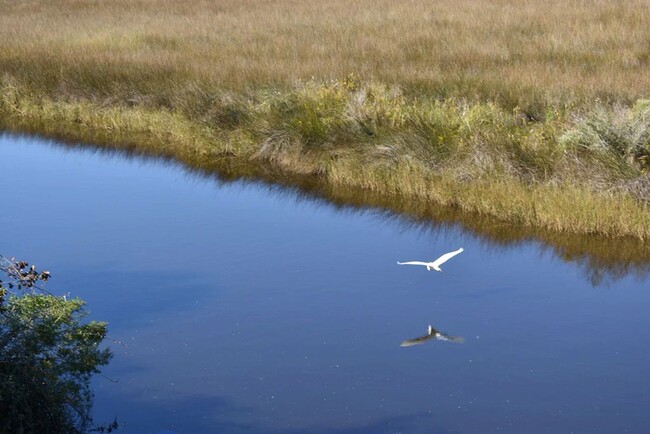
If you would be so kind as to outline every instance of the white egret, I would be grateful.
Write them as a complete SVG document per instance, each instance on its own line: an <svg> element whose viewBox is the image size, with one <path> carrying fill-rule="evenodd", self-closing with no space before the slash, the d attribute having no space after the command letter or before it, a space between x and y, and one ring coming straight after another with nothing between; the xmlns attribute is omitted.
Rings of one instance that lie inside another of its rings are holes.
<svg viewBox="0 0 650 434"><path fill-rule="evenodd" d="M420 265L425 266L429 272L432 269L436 271L441 272L440 265L457 255L464 251L462 247L457 250L444 254L434 261L432 262L413 261L405 262L397 262L397 264L402 265Z"/></svg>
<svg viewBox="0 0 650 434"><path fill-rule="evenodd" d="M464 337L450 336L435 329L429 324L427 335L412 339L403 341L399 346L406 347L421 344L428 340L433 339L437 340L458 343L464 343Z"/></svg>

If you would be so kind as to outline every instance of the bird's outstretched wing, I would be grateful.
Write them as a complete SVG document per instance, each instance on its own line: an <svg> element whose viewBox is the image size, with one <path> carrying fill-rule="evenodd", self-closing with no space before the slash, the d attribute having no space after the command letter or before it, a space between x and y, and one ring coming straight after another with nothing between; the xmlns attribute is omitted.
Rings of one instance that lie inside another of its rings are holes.
<svg viewBox="0 0 650 434"><path fill-rule="evenodd" d="M419 261L400 262L398 260L397 264L402 265L416 265L429 266L430 264L430 263Z"/></svg>
<svg viewBox="0 0 650 434"><path fill-rule="evenodd" d="M437 340L440 340L449 342L460 343L464 343L465 339L463 337L457 336L450 336L443 333L438 333L436 336Z"/></svg>
<svg viewBox="0 0 650 434"><path fill-rule="evenodd" d="M462 247L455 251L454 251L444 254L437 259L432 263L432 267L438 267L453 257L459 254L465 250Z"/></svg>
<svg viewBox="0 0 650 434"><path fill-rule="evenodd" d="M405 340L399 345L402 347L414 346L415 345L421 344L433 338L434 336L433 334L431 335L428 334L417 338L406 340Z"/></svg>

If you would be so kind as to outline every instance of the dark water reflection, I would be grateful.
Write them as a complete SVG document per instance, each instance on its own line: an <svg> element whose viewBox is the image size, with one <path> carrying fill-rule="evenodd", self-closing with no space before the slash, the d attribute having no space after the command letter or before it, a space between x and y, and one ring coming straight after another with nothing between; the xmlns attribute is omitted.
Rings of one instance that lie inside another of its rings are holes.
<svg viewBox="0 0 650 434"><path fill-rule="evenodd" d="M617 239L613 243L611 238L595 235L573 234L508 223L486 216L461 211L452 207L443 207L351 188L335 189L315 183L313 178L278 174L276 168L269 168L267 172L251 174L249 167L241 167L223 159L213 160L184 161L183 171L196 176L201 180L212 180L217 187L234 183L239 185L250 184L265 191L265 193L295 203L312 203L342 212L371 212L378 217L409 230L435 235L441 231L461 229L471 234L488 248L492 246L515 247L524 243L536 242L542 250L549 249L551 254L561 257L564 261L576 263L594 286L606 285L627 276L633 276L644 281L650 272L650 244L631 237ZM57 148L141 162L146 161L160 164L165 162L176 168L176 163L164 157L152 157L123 149L116 149L109 145L89 145L67 140L62 136L59 141L41 141L42 145ZM22 137L28 140L28 136L15 134L10 137Z"/></svg>
<svg viewBox="0 0 650 434"><path fill-rule="evenodd" d="M633 238L620 238L613 242L611 238L595 235L572 234L506 223L490 217L465 212L449 207L441 207L387 197L372 192L349 190L319 190L305 182L301 187L286 190L268 189L291 200L297 194L301 200L327 201L324 203L341 209L366 210L372 208L385 219L401 226L406 230L420 231L434 236L437 232L459 228L470 233L483 243L484 247L514 247L535 241L542 250L548 249L554 255L561 257L564 261L576 263L584 272L589 281L595 286L603 285L630 275L634 276L641 280L645 279L650 271L650 243L645 243ZM210 177L209 172L201 172ZM238 180L236 176L230 180ZM224 181L222 175L219 180Z"/></svg>
<svg viewBox="0 0 650 434"><path fill-rule="evenodd" d="M220 165L222 176L204 175L207 166L190 173L174 165L13 136L0 137L0 165L8 204L0 214L2 252L29 259L54 271L51 291L70 291L88 301L93 317L109 321L115 356L105 375L95 381L97 421L119 419L121 432L325 433L540 432L643 432L650 422L650 379L645 374L650 361L649 248L633 240L611 240L535 231L434 207L419 207L352 191L322 191L305 180L292 180L293 188L248 182L244 169ZM466 252L445 264L445 273L396 266L396 259L431 259L462 246ZM463 345L437 341L402 349L399 343L425 333L428 324L466 339ZM269 173L266 182L280 182Z"/></svg>

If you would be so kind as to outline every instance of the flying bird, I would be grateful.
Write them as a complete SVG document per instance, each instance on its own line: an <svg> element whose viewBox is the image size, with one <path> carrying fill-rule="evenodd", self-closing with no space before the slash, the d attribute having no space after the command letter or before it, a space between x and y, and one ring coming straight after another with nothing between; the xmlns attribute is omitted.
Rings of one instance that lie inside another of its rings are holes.
<svg viewBox="0 0 650 434"><path fill-rule="evenodd" d="M399 346L406 347L421 344L431 339L442 341L452 342L457 343L464 343L464 337L450 336L435 329L429 324L427 334L423 336L403 341Z"/></svg>
<svg viewBox="0 0 650 434"><path fill-rule="evenodd" d="M457 250L444 254L434 261L432 262L413 261L405 262L397 262L397 264L402 265L420 265L425 266L429 272L432 269L436 271L441 272L440 265L441 265L453 257L459 254L465 250L462 247Z"/></svg>

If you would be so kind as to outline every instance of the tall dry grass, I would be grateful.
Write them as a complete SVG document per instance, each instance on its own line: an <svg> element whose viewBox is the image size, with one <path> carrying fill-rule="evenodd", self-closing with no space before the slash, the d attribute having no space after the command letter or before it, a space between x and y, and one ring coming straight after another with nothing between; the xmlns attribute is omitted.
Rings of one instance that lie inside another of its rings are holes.
<svg viewBox="0 0 650 434"><path fill-rule="evenodd" d="M496 101L510 108L518 106L539 117L540 105L582 102L596 99L629 102L648 95L650 87L650 2L646 0L605 0L583 1L539 0L328 0L308 1L286 0L190 0L182 3L174 0L62 0L54 2L27 0L1 0L0 5L0 70L29 80L46 89L108 97L162 94L168 97L189 85L244 90L263 87L290 86L298 79L340 79L353 73L364 81L397 84L408 92L446 97L481 98Z"/></svg>
<svg viewBox="0 0 650 434"><path fill-rule="evenodd" d="M195 167L229 160L210 167L237 167L237 172L307 176L329 188L357 188L429 204L444 204L505 220L557 230L650 238L650 103L642 99L650 96L650 0L615 1L451 0L326 0L307 2L292 0L229 0L176 2L171 0L16 0L0 0L0 125L98 142L179 159Z"/></svg>

